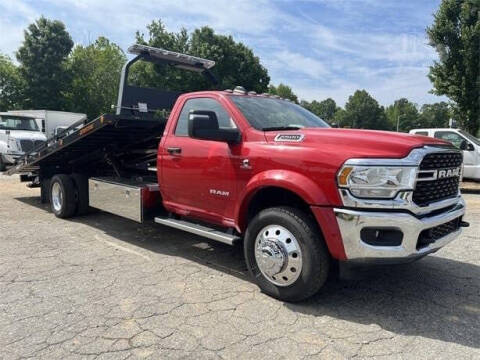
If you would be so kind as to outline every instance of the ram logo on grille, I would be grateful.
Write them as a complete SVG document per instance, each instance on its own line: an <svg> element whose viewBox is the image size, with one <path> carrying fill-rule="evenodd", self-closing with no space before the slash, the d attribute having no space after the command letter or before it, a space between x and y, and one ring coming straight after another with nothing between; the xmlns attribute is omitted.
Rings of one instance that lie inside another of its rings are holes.
<svg viewBox="0 0 480 360"><path fill-rule="evenodd" d="M438 170L438 176L437 174L438 179L453 177L459 177L461 169L460 168L456 168L454 169L450 169Z"/></svg>

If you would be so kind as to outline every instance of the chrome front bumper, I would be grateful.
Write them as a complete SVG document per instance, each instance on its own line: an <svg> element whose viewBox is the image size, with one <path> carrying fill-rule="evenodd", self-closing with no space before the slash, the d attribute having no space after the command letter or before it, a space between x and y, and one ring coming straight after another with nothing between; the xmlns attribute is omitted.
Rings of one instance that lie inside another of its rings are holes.
<svg viewBox="0 0 480 360"><path fill-rule="evenodd" d="M431 216L417 217L410 213L406 212L392 211L394 212L356 210L335 208L334 212L338 223L346 254L348 260L356 261L393 262L407 262L436 251L450 242L460 235L461 228L450 233L428 245L417 249L417 242L422 231L441 225L463 216L465 212L465 201L460 197L455 205L440 213L436 212ZM361 230L368 227L400 230L403 234L402 244L398 246L374 246L361 241Z"/></svg>

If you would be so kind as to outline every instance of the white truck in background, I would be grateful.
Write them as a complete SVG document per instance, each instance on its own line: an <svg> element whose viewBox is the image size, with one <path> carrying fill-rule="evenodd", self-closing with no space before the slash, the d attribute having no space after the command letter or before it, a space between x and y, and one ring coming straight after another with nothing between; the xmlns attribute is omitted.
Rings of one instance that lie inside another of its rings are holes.
<svg viewBox="0 0 480 360"><path fill-rule="evenodd" d="M34 117L42 133L44 133L48 139L52 137L57 134L57 132L68 127L77 122L83 120L87 118L86 114L69 112L46 110L17 110L13 111L9 111L6 113L22 116Z"/></svg>
<svg viewBox="0 0 480 360"><path fill-rule="evenodd" d="M448 141L452 143L454 146L463 151L464 159L463 177L469 179L480 180L480 139L477 138L463 130L452 128L429 128L427 129L414 129L410 130L410 134L427 136Z"/></svg>
<svg viewBox="0 0 480 360"><path fill-rule="evenodd" d="M47 138L51 138L59 132L75 123L86 119L86 114L46 110L15 110L17 111L0 112L0 171L4 171L8 165L14 165L19 158L45 142Z"/></svg>

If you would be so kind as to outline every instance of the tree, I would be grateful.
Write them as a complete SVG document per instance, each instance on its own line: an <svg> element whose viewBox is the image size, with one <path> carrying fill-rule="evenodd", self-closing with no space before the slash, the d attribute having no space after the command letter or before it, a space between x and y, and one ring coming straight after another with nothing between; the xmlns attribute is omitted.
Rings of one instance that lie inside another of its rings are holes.
<svg viewBox="0 0 480 360"><path fill-rule="evenodd" d="M385 111L387 119L389 124L389 128L397 130L397 124L398 126L398 131L402 131L407 132L411 129L420 127L419 124L419 113L415 104L410 102L406 98L402 98L397 100L391 105L387 107Z"/></svg>
<svg viewBox="0 0 480 360"><path fill-rule="evenodd" d="M216 65L212 68L212 72L219 82L218 86L214 85L204 77L198 75L198 74L167 66L138 63L132 67L132 80L139 85L182 91L192 91L217 88L224 89L228 88L233 89L237 84L259 93L266 92L270 80L266 68L261 65L259 59L250 49L240 42L235 42L231 36L217 35L209 26L194 30L190 35L185 28L176 33L168 32L159 19L147 26L148 38L142 33L137 32L136 39L138 43L162 48L216 61Z"/></svg>
<svg viewBox="0 0 480 360"><path fill-rule="evenodd" d="M102 113L110 111L111 105L116 103L116 99L121 71L123 65L126 61L126 56L117 44L111 43L106 37L99 37L94 43L87 46L78 45L73 50L68 60L68 68L72 76L71 88L68 90L66 95L71 106L72 111L85 112L89 118L93 118Z"/></svg>
<svg viewBox="0 0 480 360"><path fill-rule="evenodd" d="M432 26L427 29L427 33L430 40L430 45L436 49L440 59L430 67L429 77L433 84L433 93L440 95L445 95L455 102L462 117L463 126L472 134L476 134L480 126L480 0L443 0L435 16Z"/></svg>
<svg viewBox="0 0 480 360"><path fill-rule="evenodd" d="M16 55L17 59L20 64L19 70L25 84L25 105L37 109L46 109L61 110L65 108L65 103L63 95L70 83L70 78L65 67L65 61L73 46L73 42L63 23L56 20L51 20L41 17L34 23L29 25L27 29L24 33L24 40Z"/></svg>
<svg viewBox="0 0 480 360"><path fill-rule="evenodd" d="M0 54L0 111L5 111L15 109L21 107L22 99L23 83L17 67L12 63L11 59L6 56Z"/></svg>
<svg viewBox="0 0 480 360"><path fill-rule="evenodd" d="M351 123L348 123L347 114L345 110L343 108L339 107L338 107L335 113L333 123L335 123L338 127L343 128L351 127Z"/></svg>
<svg viewBox="0 0 480 360"><path fill-rule="evenodd" d="M421 107L420 111L419 122L419 127L424 128L443 128L449 126L449 120L452 116L450 107L448 103L444 102L438 102L440 103L429 104L425 104Z"/></svg>
<svg viewBox="0 0 480 360"><path fill-rule="evenodd" d="M337 108L336 103L332 98L328 98L319 102L316 99L309 103L304 101L302 105L310 111L329 123L334 123L335 114L339 108Z"/></svg>
<svg viewBox="0 0 480 360"><path fill-rule="evenodd" d="M355 128L368 129L375 129L384 130L389 129L384 110L373 97L370 96L366 90L357 90L349 99L345 106L345 113L342 120L342 126Z"/></svg>
<svg viewBox="0 0 480 360"><path fill-rule="evenodd" d="M268 93L272 94L273 95L277 95L281 97L281 98L288 99L296 103L298 103L298 99L297 95L294 94L292 88L287 85L281 83L276 87L273 85L269 85L268 89Z"/></svg>

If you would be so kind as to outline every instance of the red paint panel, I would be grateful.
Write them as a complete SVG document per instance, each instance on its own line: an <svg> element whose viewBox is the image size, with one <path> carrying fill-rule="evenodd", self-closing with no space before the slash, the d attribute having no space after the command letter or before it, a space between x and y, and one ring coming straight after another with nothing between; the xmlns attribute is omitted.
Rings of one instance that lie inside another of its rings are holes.
<svg viewBox="0 0 480 360"><path fill-rule="evenodd" d="M318 207L312 206L311 208L318 223L322 231L328 248L332 257L338 260L345 260L347 259L344 247L343 242L335 215L334 216L333 208L327 207Z"/></svg>

